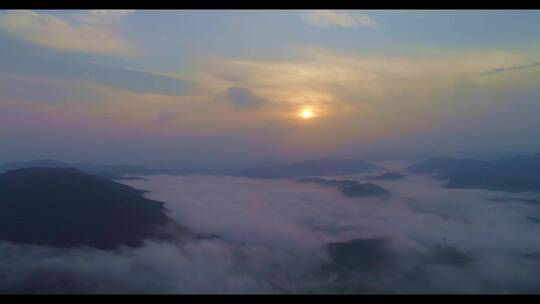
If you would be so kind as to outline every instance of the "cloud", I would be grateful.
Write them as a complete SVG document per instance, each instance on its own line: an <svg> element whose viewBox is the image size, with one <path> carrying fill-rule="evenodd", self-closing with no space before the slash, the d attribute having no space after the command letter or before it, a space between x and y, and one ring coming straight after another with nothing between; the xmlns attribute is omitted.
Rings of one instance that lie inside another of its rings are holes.
<svg viewBox="0 0 540 304"><path fill-rule="evenodd" d="M517 124L527 123L532 128L536 120L517 121L516 117L529 116L531 104L525 97L536 90L538 79L536 74L512 73L511 77L482 77L479 73L500 65L513 66L523 62L534 62L537 55L533 52L523 52L487 49L460 51L440 49L418 49L407 54L379 54L368 52L356 52L310 46L293 49L288 56L277 59L235 58L224 58L206 62L194 77L205 91L216 95L232 86L245 87L256 91L258 97L268 100L261 114L275 120L274 126L289 127L292 131L278 134L278 127L269 132L280 137L281 146L290 148L286 156L304 157L315 150L327 154L337 152L350 153L352 145L365 149L373 145L399 149L410 140L420 145L431 144L427 139L440 141L435 146L453 148L456 144L473 148L489 139L485 134L490 132L489 141L494 142L500 137L495 134L497 128L477 126L491 120L484 114L505 105L513 105L515 111L506 113L500 112L501 120L514 122L513 127L507 130L516 145L526 147L525 134ZM308 124L301 124L295 116L305 105L317 111L317 117ZM264 120L239 120L235 123L251 129L263 128ZM464 133L476 136L475 140L464 137L454 140L450 133L466 125L469 130Z"/></svg>
<svg viewBox="0 0 540 304"><path fill-rule="evenodd" d="M342 27L346 28L359 27L373 27L377 25L377 22L366 14L359 12L355 12L331 10L312 10L304 13L302 17L304 21L308 24L313 26L324 27Z"/></svg>
<svg viewBox="0 0 540 304"><path fill-rule="evenodd" d="M250 90L246 88L233 86L228 89L227 94L227 100L232 104L233 108L237 110L250 109L258 108L266 102L265 98L261 98L254 95Z"/></svg>
<svg viewBox="0 0 540 304"><path fill-rule="evenodd" d="M159 115L157 121L160 123L166 123L174 119L175 118L175 114L169 112L165 112L160 114Z"/></svg>
<svg viewBox="0 0 540 304"><path fill-rule="evenodd" d="M100 26L107 25L120 20L125 17L135 12L135 10L90 10L87 14L81 15L77 18L81 23Z"/></svg>
<svg viewBox="0 0 540 304"><path fill-rule="evenodd" d="M111 251L83 248L62 249L0 242L0 292L35 293L320 293L537 293L540 289L538 281L540 261L536 256L540 250L537 240L540 225L527 218L540 216L537 206L520 203L517 199L531 196L480 190L445 189L440 181L410 175L402 181L380 181L380 185L392 191L395 195L389 200L348 198L335 189L285 180L258 180L221 176L192 175L188 176L149 176L144 180L123 181L139 189L149 190L148 197L164 201L171 217L197 233L219 236L213 239L187 239L181 242L165 242L149 241L139 248L121 248ZM365 175L347 176L365 182ZM332 242L332 251L326 246Z"/></svg>
<svg viewBox="0 0 540 304"><path fill-rule="evenodd" d="M86 61L72 56L66 56L53 50L34 45L30 45L1 33L0 38L7 43L0 45L0 55L3 59L0 63L0 73L15 78L30 80L57 81L79 85L83 83L89 85L109 87L133 92L172 95L186 95L191 93L194 85L190 81L184 80L177 76L150 72L142 70L132 69ZM42 94L36 94L35 98L41 98Z"/></svg>
<svg viewBox="0 0 540 304"><path fill-rule="evenodd" d="M392 199L348 199L337 190L283 180L255 180L229 177L195 176L174 177L160 176L144 181L133 181L128 183L140 189L150 190L150 197L166 202L172 217L199 232L220 235L222 241L246 249L246 264L239 268L247 269L252 281L265 281L264 277L271 276L271 292L338 292L478 292L537 292L540 288L536 279L540 273L530 268L540 261L525 257L540 251L540 246L534 242L540 227L526 218L539 216L537 207L517 202L520 196L535 196L531 194L518 195L492 191L448 189L442 187L442 182L422 177L410 176L400 181L382 181L377 183L395 194ZM374 240L386 240L383 248L374 248L388 259L386 267L375 270L359 261L333 261L325 247L329 242L340 243L355 239ZM323 274L324 265L331 265L341 278L334 281ZM340 262L354 266L351 272L341 273ZM288 275L302 279L294 284L286 279ZM366 174L351 177L365 183ZM267 262L273 263L274 271L268 273ZM495 202L494 198L506 198L509 200ZM257 265L256 270L246 265Z"/></svg>
<svg viewBox="0 0 540 304"><path fill-rule="evenodd" d="M64 19L56 16L32 11L10 11L0 15L0 30L30 42L47 47L60 50L82 52L112 55L133 55L135 50L126 42L111 32L110 25L130 13L124 11L120 12L110 11L91 11L84 15L79 17L75 23L71 23Z"/></svg>

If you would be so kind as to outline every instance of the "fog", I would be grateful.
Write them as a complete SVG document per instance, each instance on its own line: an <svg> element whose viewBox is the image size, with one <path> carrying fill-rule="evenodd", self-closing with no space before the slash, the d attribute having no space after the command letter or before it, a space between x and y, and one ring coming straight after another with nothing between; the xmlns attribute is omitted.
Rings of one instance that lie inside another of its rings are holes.
<svg viewBox="0 0 540 304"><path fill-rule="evenodd" d="M208 239L186 239L174 242L148 241L139 248L123 247L113 251L84 248L62 249L0 242L0 292L144 293L365 293L479 293L540 292L540 244L537 240L540 229L540 206L519 200L536 197L534 193L515 194L481 190L445 189L443 181L413 175L397 181L375 181L379 185L393 192L393 197L386 199L347 198L334 188L298 183L292 180L262 180L222 176L189 175L185 176L160 175L122 182L139 189L148 190L147 197L165 202L170 217L198 234L216 236ZM334 260L326 244L357 239L381 240L367 244L366 255L360 254L351 261ZM373 248L376 263L362 264ZM362 181L370 174L341 177Z"/></svg>

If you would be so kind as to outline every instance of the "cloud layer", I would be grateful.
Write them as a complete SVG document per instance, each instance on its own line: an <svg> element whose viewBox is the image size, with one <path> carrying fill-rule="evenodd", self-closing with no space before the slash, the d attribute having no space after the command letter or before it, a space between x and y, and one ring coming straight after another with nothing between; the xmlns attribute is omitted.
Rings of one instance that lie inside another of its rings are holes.
<svg viewBox="0 0 540 304"><path fill-rule="evenodd" d="M540 292L538 267L540 247L536 241L540 225L532 220L540 217L538 206L525 204L515 199L532 196L477 190L452 190L442 188L439 181L410 176L400 181L380 181L380 185L394 192L393 199L348 199L334 189L284 180L255 180L240 178L209 176L154 176L144 180L128 181L130 185L151 191L148 196L165 202L171 217L200 234L218 236L212 239L186 241L181 243L163 243L151 241L137 249L123 248L116 251L102 251L88 248L61 249L0 243L0 291L5 292L124 292L147 293L315 293L382 292L396 293L419 292L472 292L477 293ZM326 244L347 242L358 239L379 241L361 241L355 245L337 245L333 248L345 246L346 250L338 254L327 250ZM377 266L365 266L371 254L376 254ZM349 177L364 181L363 176Z"/></svg>
<svg viewBox="0 0 540 304"><path fill-rule="evenodd" d="M11 11L6 13L0 14L0 29L19 38L47 47L61 50L113 55L131 55L134 53L132 48L127 43L110 31L110 25L114 22L132 13L131 11L90 11L85 15L80 16L75 23L71 23L67 20L52 15L30 11Z"/></svg>
<svg viewBox="0 0 540 304"><path fill-rule="evenodd" d="M247 109L251 109L256 108L260 106L266 102L263 98L260 98L254 95L250 90L246 88L233 86L234 87L229 88L227 92L227 97L228 101L232 104L233 108L238 110Z"/></svg>

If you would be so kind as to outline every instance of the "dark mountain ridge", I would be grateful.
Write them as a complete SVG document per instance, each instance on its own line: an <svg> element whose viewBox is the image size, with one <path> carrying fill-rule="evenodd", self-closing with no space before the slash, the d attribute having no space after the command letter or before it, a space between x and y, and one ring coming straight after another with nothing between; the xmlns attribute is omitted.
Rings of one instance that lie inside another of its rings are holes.
<svg viewBox="0 0 540 304"><path fill-rule="evenodd" d="M120 165L108 165L96 164L88 162L82 162L70 164L50 159L40 159L26 162L11 162L0 165L0 173L23 168L74 168L87 173L97 175L111 179L120 179L126 175L145 175L168 174L173 175L193 173L196 170L184 169L169 169L149 168L140 166Z"/></svg>
<svg viewBox="0 0 540 304"><path fill-rule="evenodd" d="M414 174L429 174L435 177L448 180L447 188L478 188L513 192L536 191L540 191L540 154L528 155L502 158L491 161L483 161L472 159L465 159L447 158L431 159L419 162L408 167L407 171Z"/></svg>
<svg viewBox="0 0 540 304"><path fill-rule="evenodd" d="M407 175L402 174L395 172L387 172L385 173L380 175L374 176L368 176L367 179L374 180L397 180L405 178Z"/></svg>
<svg viewBox="0 0 540 304"><path fill-rule="evenodd" d="M64 247L79 246L90 246L102 249L109 249L121 245L135 246L140 244L143 239L159 235L159 228L172 222L165 213L164 203L148 199L142 196L143 191L100 177L88 174L73 168L26 168L10 171L0 175L0 239L16 242Z"/></svg>
<svg viewBox="0 0 540 304"><path fill-rule="evenodd" d="M349 197L366 197L387 196L391 194L391 192L381 187L371 183L360 183L356 181L352 180L329 180L321 178L303 178L298 180L298 182L305 183L312 183L324 186L334 187L341 191L345 195Z"/></svg>
<svg viewBox="0 0 540 304"><path fill-rule="evenodd" d="M40 159L26 162L10 162L0 165L0 173L2 173L13 170L25 168L66 168L73 167L68 164L51 159Z"/></svg>

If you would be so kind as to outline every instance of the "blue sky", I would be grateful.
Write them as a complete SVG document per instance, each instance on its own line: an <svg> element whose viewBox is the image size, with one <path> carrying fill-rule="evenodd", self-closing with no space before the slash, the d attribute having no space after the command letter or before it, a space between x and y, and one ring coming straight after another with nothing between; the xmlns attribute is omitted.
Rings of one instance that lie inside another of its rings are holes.
<svg viewBox="0 0 540 304"><path fill-rule="evenodd" d="M181 73L184 66L189 64L193 57L205 56L277 57L287 52L287 48L296 45L316 45L324 47L388 53L398 53L419 47L442 48L479 48L534 49L539 45L532 37L540 33L540 12L533 10L510 11L482 10L461 11L445 10L438 11L424 10L417 11L413 10L375 10L362 12L377 22L376 27L366 26L351 27L331 26L321 27L308 25L302 18L304 11L290 10L279 11L251 10L230 11L200 10L150 10L129 13L116 22L114 30L130 40L141 52L142 57L138 57L131 60L124 58L100 58L103 62L152 68L158 72L170 72ZM86 11L45 11L38 12L75 22L77 16L86 14Z"/></svg>
<svg viewBox="0 0 540 304"><path fill-rule="evenodd" d="M350 156L371 149L385 148L415 150L436 148L458 150L472 148L532 150L540 148L540 141L532 137L539 126L534 113L538 110L540 58L540 11L534 11L228 11L0 11L0 141L4 147L0 159L61 158L74 161L83 160L156 164L160 163L211 162L232 164L269 159L291 160L335 155ZM308 110L314 113L310 119L302 119L298 113Z"/></svg>

